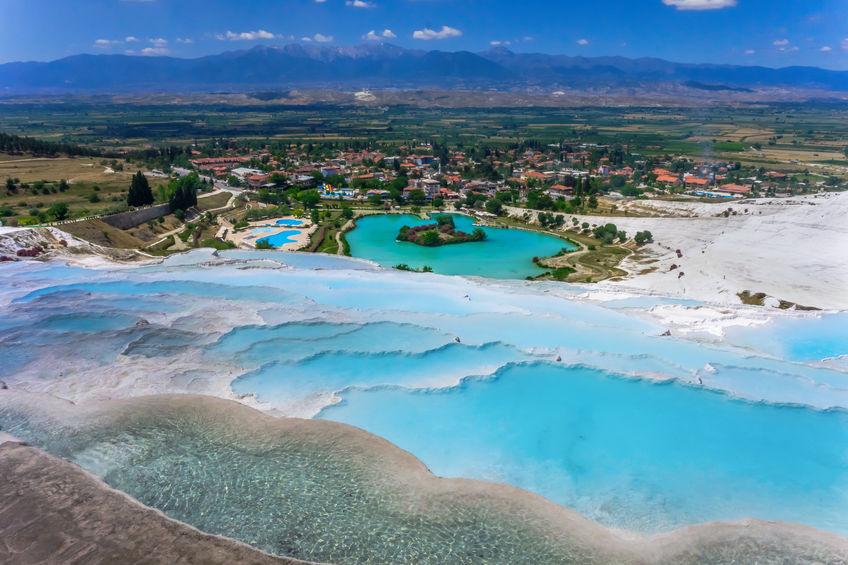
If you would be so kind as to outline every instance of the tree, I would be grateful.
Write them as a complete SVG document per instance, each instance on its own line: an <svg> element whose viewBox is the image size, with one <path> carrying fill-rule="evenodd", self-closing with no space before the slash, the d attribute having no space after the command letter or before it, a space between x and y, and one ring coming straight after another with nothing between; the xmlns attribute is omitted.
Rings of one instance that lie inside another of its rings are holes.
<svg viewBox="0 0 848 565"><path fill-rule="evenodd" d="M651 232L647 230L643 231L636 232L634 239L637 245L642 245L653 241L653 238Z"/></svg>
<svg viewBox="0 0 848 565"><path fill-rule="evenodd" d="M312 189L308 190L302 191L298 194L298 198L306 209L310 209L316 207L320 200L321 199L320 194L317 190Z"/></svg>
<svg viewBox="0 0 848 565"><path fill-rule="evenodd" d="M503 205L500 200L494 198L489 200L485 203L485 207L486 211L492 214L499 216L503 213Z"/></svg>
<svg viewBox="0 0 848 565"><path fill-rule="evenodd" d="M409 192L408 200L411 204L416 205L423 205L426 201L426 196L423 190L419 189L415 189Z"/></svg>
<svg viewBox="0 0 848 565"><path fill-rule="evenodd" d="M354 214L353 209L346 205L341 207L341 215L344 219L349 220L353 218Z"/></svg>
<svg viewBox="0 0 848 565"><path fill-rule="evenodd" d="M10 177L6 179L6 188L7 192L14 193L18 192L17 191L17 186L14 180Z"/></svg>
<svg viewBox="0 0 848 565"><path fill-rule="evenodd" d="M47 213L55 219L55 221L62 221L68 218L69 210L69 206L65 203L56 203L48 208Z"/></svg>
<svg viewBox="0 0 848 565"><path fill-rule="evenodd" d="M192 173L188 175L171 181L168 187L168 201L172 212L177 213L177 210L185 211L192 207L197 205L197 192L202 183L196 173Z"/></svg>
<svg viewBox="0 0 848 565"><path fill-rule="evenodd" d="M434 230L429 230L422 233L419 237L418 241L421 245L428 246L433 246L438 245L440 240L438 232Z"/></svg>
<svg viewBox="0 0 848 565"><path fill-rule="evenodd" d="M133 207L150 205L155 201L147 179L141 171L138 171L132 178L127 198L128 205Z"/></svg>

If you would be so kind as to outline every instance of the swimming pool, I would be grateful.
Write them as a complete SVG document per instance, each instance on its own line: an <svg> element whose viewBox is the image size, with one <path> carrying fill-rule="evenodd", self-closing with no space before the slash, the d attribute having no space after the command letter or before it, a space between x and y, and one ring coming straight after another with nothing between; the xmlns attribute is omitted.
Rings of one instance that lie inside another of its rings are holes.
<svg viewBox="0 0 848 565"><path fill-rule="evenodd" d="M296 219L280 219L275 222L277 226L289 226L287 227L302 226L304 221Z"/></svg>
<svg viewBox="0 0 848 565"><path fill-rule="evenodd" d="M289 243L292 243L296 241L296 236L300 234L300 230L285 230L274 234L258 239L256 243L265 242L269 243L274 248L278 248Z"/></svg>

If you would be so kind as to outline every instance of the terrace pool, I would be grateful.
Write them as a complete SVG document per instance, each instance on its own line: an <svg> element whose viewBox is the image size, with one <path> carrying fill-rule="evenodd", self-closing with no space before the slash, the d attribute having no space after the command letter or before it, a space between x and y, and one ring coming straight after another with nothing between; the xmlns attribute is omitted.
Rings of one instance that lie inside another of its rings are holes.
<svg viewBox="0 0 848 565"><path fill-rule="evenodd" d="M282 252L197 250L140 267L85 269L56 262L0 263L0 357L0 376L11 394L33 394L31 409L0 390L0 429L76 462L145 503L209 532L231 536L267 550L327 562L444 562L443 553L468 548L466 563L492 545L509 546L503 532L520 532L496 513L497 536L489 535L469 509L409 513L410 504L386 504L387 493L407 492L382 465L373 476L351 468L351 461L379 461L333 433L326 438L332 449L315 449L266 427L243 427L241 417L225 417L212 433L205 427L222 413L220 407L146 412L154 401L165 407L195 394L237 398L280 415L345 422L379 435L420 458L436 475L488 480L520 487L572 508L606 526L651 534L705 521L753 518L799 523L844 535L848 532L848 373L844 363L844 315L783 316L773 324L752 326L734 338L706 343L676 335L664 337L665 324L649 313L661 297L639 297L608 304L578 298L569 285L411 275L348 258ZM99 429L84 427L67 433L52 422L65 417L66 402L52 407L57 396L84 405L98 398L149 397L163 392L177 395L140 402L127 419L127 404L118 403L120 419L97 418ZM401 549L425 543L427 559L383 553L383 548ZM442 501L478 504L479 498L440 496ZM297 229L267 236L282 245ZM541 547L536 536L521 551ZM533 562L564 562L548 555ZM443 536L462 531L453 544ZM517 557L490 562L524 562Z"/></svg>

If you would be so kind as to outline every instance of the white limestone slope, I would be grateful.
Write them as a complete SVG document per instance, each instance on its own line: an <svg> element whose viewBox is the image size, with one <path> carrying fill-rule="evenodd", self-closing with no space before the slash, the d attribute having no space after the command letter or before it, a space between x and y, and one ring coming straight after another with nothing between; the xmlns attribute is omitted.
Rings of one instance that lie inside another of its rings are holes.
<svg viewBox="0 0 848 565"><path fill-rule="evenodd" d="M609 288L628 289L728 304L739 304L737 293L742 291L763 292L775 298L824 309L848 310L848 193L831 193L819 195L779 199L763 199L723 204L639 201L639 208L649 208L661 217L627 217L575 216L578 220L596 224L612 222L632 236L637 231L650 230L656 242L644 247L652 262L628 259L621 266L632 275L621 281L606 281L601 285ZM737 212L726 217L718 214L729 208ZM511 209L512 213L520 215L524 210Z"/></svg>

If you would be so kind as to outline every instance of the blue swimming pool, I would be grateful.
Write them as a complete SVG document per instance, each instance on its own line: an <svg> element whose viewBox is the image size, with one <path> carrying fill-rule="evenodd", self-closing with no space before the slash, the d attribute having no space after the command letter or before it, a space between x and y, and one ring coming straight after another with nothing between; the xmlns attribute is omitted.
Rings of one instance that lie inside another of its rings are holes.
<svg viewBox="0 0 848 565"><path fill-rule="evenodd" d="M257 244L260 242L268 242L273 248L278 248L289 243L292 243L296 241L295 237L300 234L300 230L286 230L264 237L257 240Z"/></svg>
<svg viewBox="0 0 848 565"><path fill-rule="evenodd" d="M291 227L296 226L303 226L303 221L296 219L280 219L276 221L276 225L281 226L287 226Z"/></svg>

